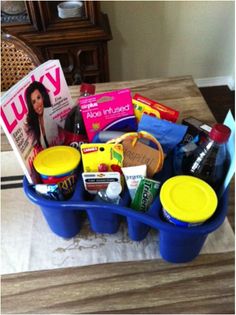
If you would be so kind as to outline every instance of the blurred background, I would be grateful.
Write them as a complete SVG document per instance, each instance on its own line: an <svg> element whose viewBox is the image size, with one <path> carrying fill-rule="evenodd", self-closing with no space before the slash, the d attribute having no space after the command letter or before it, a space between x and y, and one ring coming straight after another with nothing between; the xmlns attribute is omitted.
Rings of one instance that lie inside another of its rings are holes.
<svg viewBox="0 0 236 315"><path fill-rule="evenodd" d="M165 76L176 76L190 74L202 85L206 83L206 78L211 78L212 84L220 82L228 84L233 88L234 84L235 28L234 24L235 16L234 1L101 1L101 10L108 14L113 36L113 40L108 43L110 72L110 80L129 80Z"/></svg>
<svg viewBox="0 0 236 315"><path fill-rule="evenodd" d="M122 81L151 78L191 75L199 88L213 113L218 121L222 121L229 108L234 112L235 60L235 1L78 1L3 1L1 3L1 26L8 44L4 43L2 35L2 62L1 91L6 90L20 79L19 74L23 76L34 67L49 59L59 59L61 63L68 85L82 84L80 82L95 83L113 81ZM18 47L26 52L25 56L17 55ZM11 44L17 46L13 52ZM32 65L28 64L31 57Z"/></svg>

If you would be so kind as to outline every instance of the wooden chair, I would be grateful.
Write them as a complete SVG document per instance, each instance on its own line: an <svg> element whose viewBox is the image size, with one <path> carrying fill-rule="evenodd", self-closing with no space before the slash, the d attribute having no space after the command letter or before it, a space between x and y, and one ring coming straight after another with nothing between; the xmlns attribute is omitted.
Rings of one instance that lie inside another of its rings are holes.
<svg viewBox="0 0 236 315"><path fill-rule="evenodd" d="M17 38L13 36L8 34L2 33L1 36L1 91L7 90L25 76L32 70L40 64L40 60L39 59L31 48L30 48L23 42Z"/></svg>

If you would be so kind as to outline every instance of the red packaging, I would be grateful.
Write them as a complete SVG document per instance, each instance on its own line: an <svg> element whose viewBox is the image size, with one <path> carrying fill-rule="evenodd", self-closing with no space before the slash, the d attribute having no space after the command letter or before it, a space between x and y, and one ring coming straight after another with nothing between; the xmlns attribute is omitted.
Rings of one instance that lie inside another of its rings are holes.
<svg viewBox="0 0 236 315"><path fill-rule="evenodd" d="M173 109L148 98L145 97L137 93L136 93L133 98L134 99L139 101L159 111L161 119L165 119L167 120L175 123L177 121L179 114L179 112Z"/></svg>

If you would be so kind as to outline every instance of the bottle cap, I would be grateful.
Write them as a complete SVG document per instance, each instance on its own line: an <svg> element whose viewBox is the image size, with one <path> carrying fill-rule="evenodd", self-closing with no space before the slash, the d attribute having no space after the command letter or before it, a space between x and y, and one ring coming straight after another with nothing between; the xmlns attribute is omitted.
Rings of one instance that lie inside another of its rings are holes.
<svg viewBox="0 0 236 315"><path fill-rule="evenodd" d="M80 92L83 93L87 93L93 95L95 92L95 86L91 84L86 83L82 83L80 87Z"/></svg>
<svg viewBox="0 0 236 315"><path fill-rule="evenodd" d="M68 146L56 146L45 149L37 154L33 162L34 167L39 174L49 176L57 176L65 174L77 168L81 158L80 152L76 149L72 147Z"/></svg>
<svg viewBox="0 0 236 315"><path fill-rule="evenodd" d="M117 182L112 182L110 183L109 183L107 187L106 192L108 198L113 199L117 198L120 194L122 190L121 184Z"/></svg>
<svg viewBox="0 0 236 315"><path fill-rule="evenodd" d="M201 179L190 176L182 175L172 177L163 183L160 193L160 200L165 211L173 218L184 222L193 223L201 223L205 221L212 216L216 209L218 202L216 194L212 187Z"/></svg>
<svg viewBox="0 0 236 315"><path fill-rule="evenodd" d="M225 125L218 123L216 124L214 124L209 134L209 137L213 140L219 143L225 143L229 139L231 132L230 128Z"/></svg>

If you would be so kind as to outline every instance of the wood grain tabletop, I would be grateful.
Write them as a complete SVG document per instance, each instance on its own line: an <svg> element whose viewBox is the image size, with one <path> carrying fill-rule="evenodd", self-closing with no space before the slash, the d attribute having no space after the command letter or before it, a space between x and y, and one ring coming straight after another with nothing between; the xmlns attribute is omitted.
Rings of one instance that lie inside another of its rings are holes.
<svg viewBox="0 0 236 315"><path fill-rule="evenodd" d="M212 254L201 254L192 262L184 264L171 264L161 260L140 261L104 264L82 267L76 267L45 271L26 272L2 276L2 288L1 293L3 314L38 314L121 313L137 313L173 314L186 313L190 314L234 314L235 299L234 288L235 257L233 252ZM122 82L98 83L95 91L100 92L123 88L131 88L132 93L139 93L180 111L179 123L185 117L192 116L211 124L215 122L214 118L199 90L190 76L159 79L150 79ZM234 215L234 181L232 181L229 202L229 217ZM74 101L79 97L79 86L71 86L70 91ZM3 134L2 136L2 151L11 149Z"/></svg>
<svg viewBox="0 0 236 315"><path fill-rule="evenodd" d="M201 255L191 263L185 264L170 264L161 260L155 260L104 264L75 268L60 269L53 271L45 271L31 272L4 276L2 280L2 313L54 314L58 313L62 314L77 313L147 313L166 314L177 313L200 314L234 314L234 253L229 253L225 255Z"/></svg>

